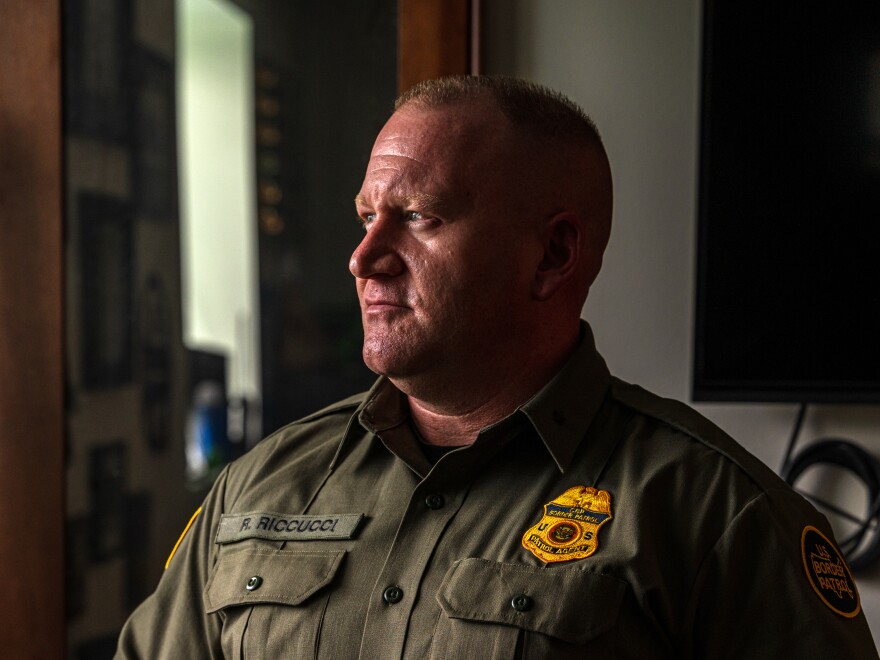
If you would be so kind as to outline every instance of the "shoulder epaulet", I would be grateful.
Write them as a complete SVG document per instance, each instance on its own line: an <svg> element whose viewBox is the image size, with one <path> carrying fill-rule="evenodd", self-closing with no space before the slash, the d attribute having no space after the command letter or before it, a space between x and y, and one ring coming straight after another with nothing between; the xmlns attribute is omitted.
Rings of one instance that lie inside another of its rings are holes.
<svg viewBox="0 0 880 660"><path fill-rule="evenodd" d="M267 456L273 452L278 445L288 442L297 437L302 429L298 427L337 415L349 416L353 413L366 397L367 393L363 392L336 402L304 417L286 424L268 435L242 457L236 460L233 464L241 464L250 460L256 461L260 460L259 456Z"/></svg>
<svg viewBox="0 0 880 660"><path fill-rule="evenodd" d="M295 421L289 425L297 425L314 421L323 417L330 416L337 413L353 411L365 400L368 392L362 392L329 405L319 410Z"/></svg>
<svg viewBox="0 0 880 660"><path fill-rule="evenodd" d="M658 396L640 387L612 377L612 394L617 401L637 412L652 418L688 436L724 456L735 464L755 482L766 489L778 484L779 478L774 472L716 425L691 407L679 401Z"/></svg>
<svg viewBox="0 0 880 660"><path fill-rule="evenodd" d="M658 420L696 439L712 439L716 437L728 437L723 431L707 419L685 404L679 401L665 398L652 393L637 385L631 384L612 376L612 393L617 400L636 411Z"/></svg>

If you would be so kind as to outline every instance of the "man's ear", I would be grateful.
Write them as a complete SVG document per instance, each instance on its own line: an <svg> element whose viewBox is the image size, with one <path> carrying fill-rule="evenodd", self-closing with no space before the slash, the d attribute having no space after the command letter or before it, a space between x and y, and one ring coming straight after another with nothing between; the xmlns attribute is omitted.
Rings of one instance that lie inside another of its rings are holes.
<svg viewBox="0 0 880 660"><path fill-rule="evenodd" d="M576 275L581 254L582 229L578 219L572 212L564 211L552 217L545 226L543 234L543 254L533 281L532 294L535 299L543 301L549 299Z"/></svg>

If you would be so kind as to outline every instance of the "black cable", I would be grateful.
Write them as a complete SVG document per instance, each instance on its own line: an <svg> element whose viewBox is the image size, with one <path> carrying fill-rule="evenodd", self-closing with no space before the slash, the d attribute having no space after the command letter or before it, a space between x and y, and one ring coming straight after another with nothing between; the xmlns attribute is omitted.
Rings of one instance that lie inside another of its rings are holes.
<svg viewBox="0 0 880 660"><path fill-rule="evenodd" d="M806 497L818 505L859 524L855 532L838 543L850 567L854 571L866 568L880 558L880 461L859 446L845 439L829 438L816 441L794 454L794 447L802 426L807 405L802 403L784 458L780 474L793 488L799 476L809 467L819 464L834 465L850 472L864 484L868 493L868 508L865 520L860 520L813 495L801 492Z"/></svg>

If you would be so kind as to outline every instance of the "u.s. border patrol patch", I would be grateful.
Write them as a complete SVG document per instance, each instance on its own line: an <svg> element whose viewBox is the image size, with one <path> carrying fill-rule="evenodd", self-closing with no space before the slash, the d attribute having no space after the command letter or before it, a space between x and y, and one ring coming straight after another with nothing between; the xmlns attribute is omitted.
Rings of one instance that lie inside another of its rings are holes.
<svg viewBox="0 0 880 660"><path fill-rule="evenodd" d="M831 610L840 615L849 618L857 616L860 611L860 600L856 586L848 567L834 544L813 526L807 526L803 529L801 543L804 568L810 584L817 595Z"/></svg>
<svg viewBox="0 0 880 660"><path fill-rule="evenodd" d="M612 518L610 492L589 487L577 486L569 489L549 503L544 505L544 515L538 523L526 531L522 538L522 545L540 559L546 562L559 562L586 558L595 553L598 548L598 532L600 527Z"/></svg>

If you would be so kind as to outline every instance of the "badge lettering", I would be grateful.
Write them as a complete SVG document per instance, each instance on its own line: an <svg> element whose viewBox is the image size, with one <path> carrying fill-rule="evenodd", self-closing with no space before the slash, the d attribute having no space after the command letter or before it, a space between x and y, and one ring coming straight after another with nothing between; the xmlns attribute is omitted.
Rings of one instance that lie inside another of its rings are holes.
<svg viewBox="0 0 880 660"><path fill-rule="evenodd" d="M567 561L589 557L597 551L598 547L597 535L600 527L612 518L610 492L589 487L577 486L569 489L549 503L544 505L544 515L538 523L527 530L522 539L522 545L540 559L546 562L554 562Z"/></svg>
<svg viewBox="0 0 880 660"><path fill-rule="evenodd" d="M352 538L364 516L359 514L294 515L274 513L253 512L241 514L222 514L215 540L218 544L232 543L251 538L280 541L336 540ZM257 525L252 525L253 520L257 520Z"/></svg>

